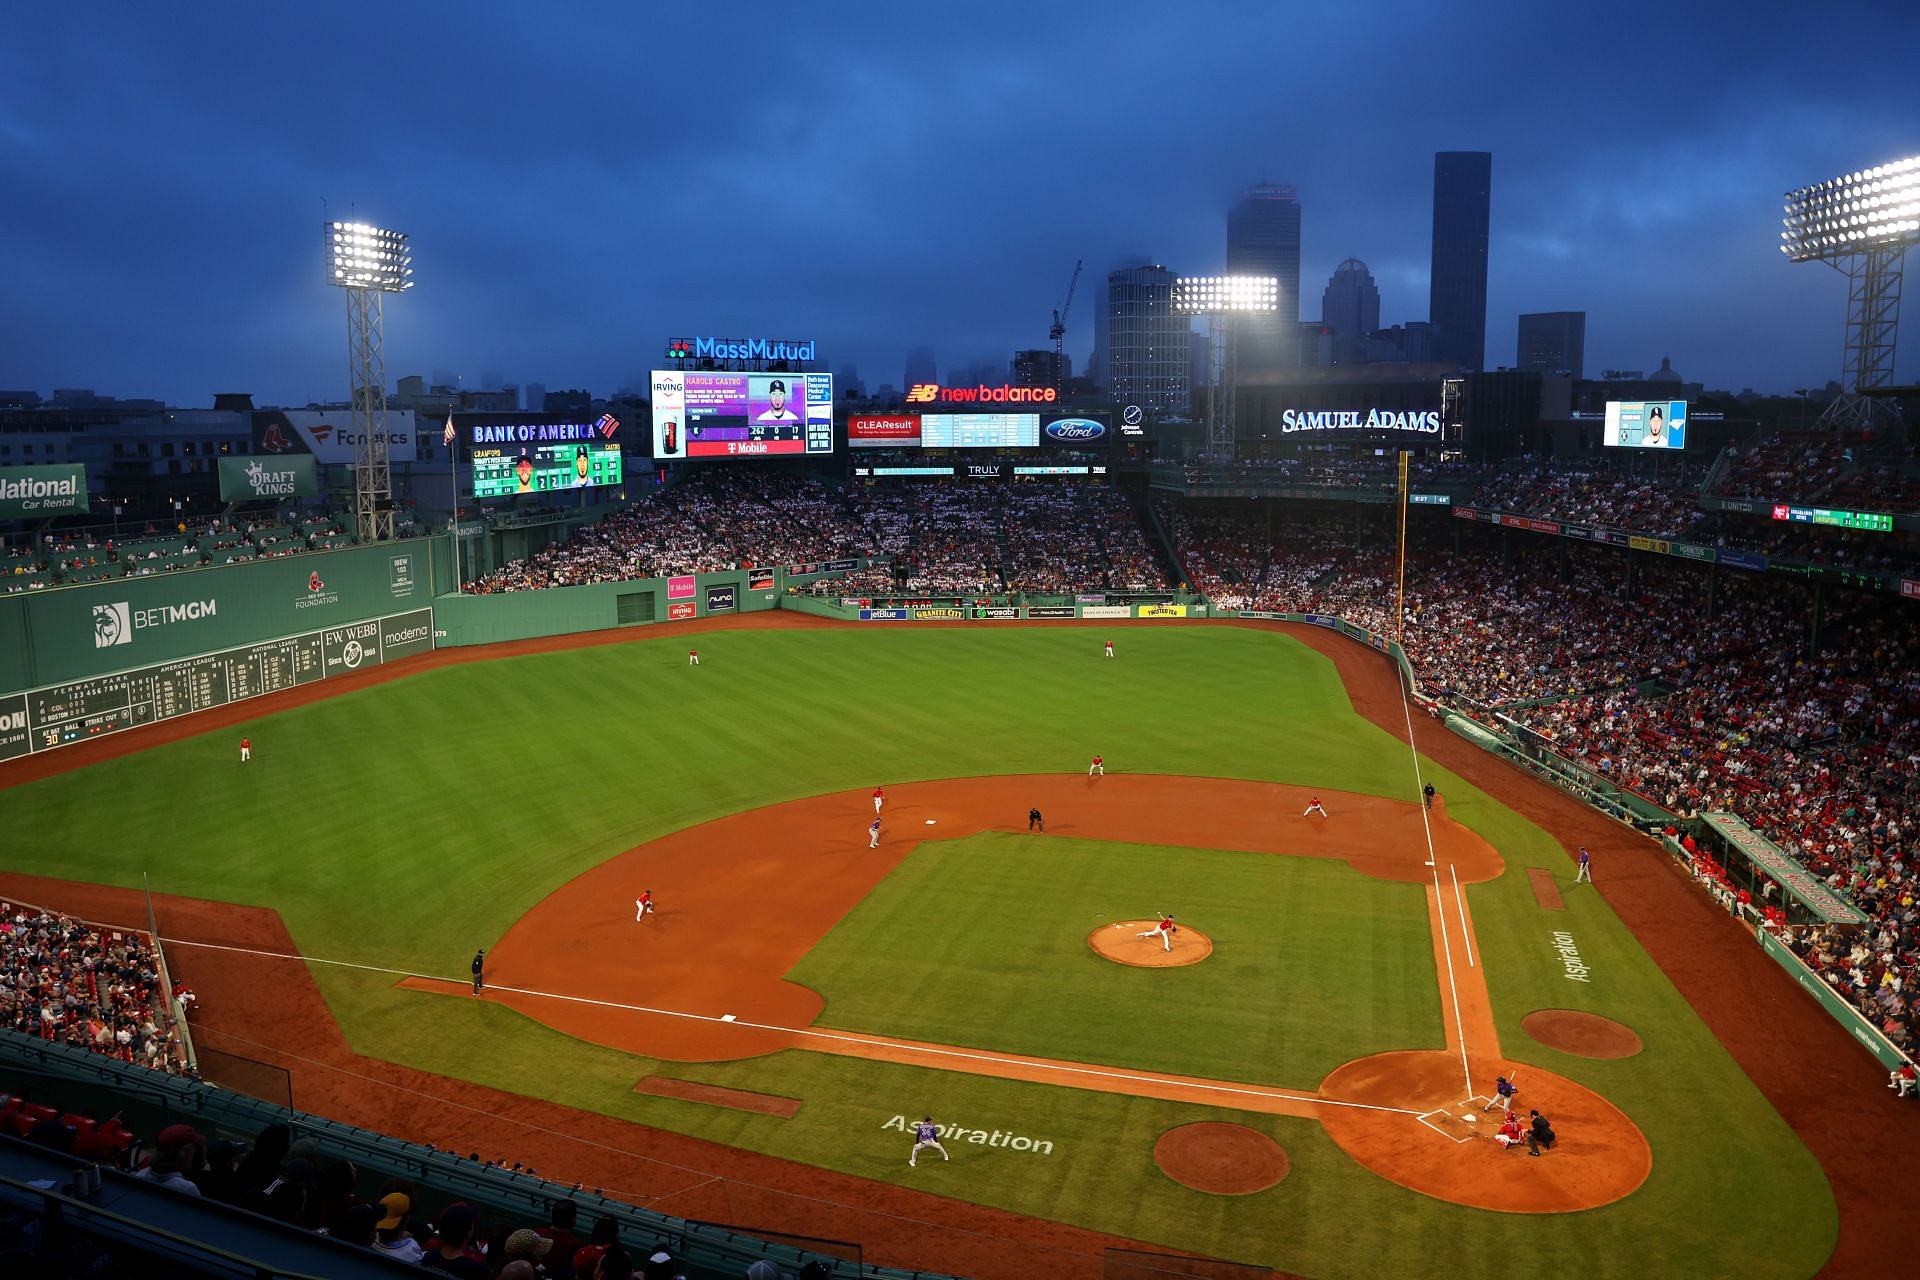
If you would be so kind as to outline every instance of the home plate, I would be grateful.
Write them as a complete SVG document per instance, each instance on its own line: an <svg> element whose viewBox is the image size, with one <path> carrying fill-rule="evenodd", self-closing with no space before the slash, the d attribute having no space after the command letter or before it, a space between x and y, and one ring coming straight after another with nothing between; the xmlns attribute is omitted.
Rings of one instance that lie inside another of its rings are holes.
<svg viewBox="0 0 1920 1280"><path fill-rule="evenodd" d="M932 819L925 820L925 825L936 825L936 820Z"/></svg>
<svg viewBox="0 0 1920 1280"><path fill-rule="evenodd" d="M732 1023L736 1020L736 1015L730 1014L722 1015L720 1021Z"/></svg>

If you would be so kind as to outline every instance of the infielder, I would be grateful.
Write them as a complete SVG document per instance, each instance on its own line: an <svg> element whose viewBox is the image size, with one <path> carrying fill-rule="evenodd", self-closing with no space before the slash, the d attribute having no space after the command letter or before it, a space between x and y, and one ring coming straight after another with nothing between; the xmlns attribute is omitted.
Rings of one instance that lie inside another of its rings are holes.
<svg viewBox="0 0 1920 1280"><path fill-rule="evenodd" d="M1105 641L1104 652L1104 656L1109 659L1115 657L1113 641L1109 639Z"/></svg>
<svg viewBox="0 0 1920 1280"><path fill-rule="evenodd" d="M884 792L882 788L877 786L873 791L872 796L873 805L875 814L879 815L882 811L884 800Z"/></svg>
<svg viewBox="0 0 1920 1280"><path fill-rule="evenodd" d="M1578 852L1578 869L1574 883L1585 882L1591 884L1590 863L1590 855L1585 846L1580 846Z"/></svg>
<svg viewBox="0 0 1920 1280"><path fill-rule="evenodd" d="M1178 931L1172 916L1162 912L1157 925L1153 929L1136 934L1138 938L1150 939L1157 936L1163 941L1163 951L1171 952L1171 936Z"/></svg>
<svg viewBox="0 0 1920 1280"><path fill-rule="evenodd" d="M701 665L697 649L690 649L688 657L688 665L695 666Z"/></svg>
<svg viewBox="0 0 1920 1280"><path fill-rule="evenodd" d="M240 759L242 763L248 762L251 756L250 739L243 737L240 747Z"/></svg>
<svg viewBox="0 0 1920 1280"><path fill-rule="evenodd" d="M938 1139L938 1128L928 1115L914 1127L916 1141L910 1153L910 1168L917 1164L917 1155L920 1150L929 1147L940 1152L943 1159L951 1159Z"/></svg>
<svg viewBox="0 0 1920 1280"><path fill-rule="evenodd" d="M1516 1085L1507 1076L1497 1076L1496 1094L1481 1108L1482 1112L1492 1109L1496 1105L1500 1106L1504 1114L1511 1114L1514 1096L1517 1091Z"/></svg>
<svg viewBox="0 0 1920 1280"><path fill-rule="evenodd" d="M654 912L650 889L644 891L640 897L635 900L636 908L636 922L642 922L647 915Z"/></svg>
<svg viewBox="0 0 1920 1280"><path fill-rule="evenodd" d="M1313 796L1309 805L1303 812L1303 816L1308 816L1316 812L1324 818L1330 817L1318 797Z"/></svg>
<svg viewBox="0 0 1920 1280"><path fill-rule="evenodd" d="M1088 776L1104 776L1104 761L1101 755L1096 754L1092 759L1088 772Z"/></svg>
<svg viewBox="0 0 1920 1280"><path fill-rule="evenodd" d="M881 821L877 816L870 825L869 829L870 839L870 848L877 848L880 836L881 826Z"/></svg>

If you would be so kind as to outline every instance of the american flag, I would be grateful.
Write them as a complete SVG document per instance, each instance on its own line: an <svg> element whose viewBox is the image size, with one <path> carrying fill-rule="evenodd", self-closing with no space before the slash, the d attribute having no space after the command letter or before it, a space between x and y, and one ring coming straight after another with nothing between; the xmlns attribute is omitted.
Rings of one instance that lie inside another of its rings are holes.
<svg viewBox="0 0 1920 1280"><path fill-rule="evenodd" d="M452 414L450 410L443 432L443 442L446 447L452 448L455 440L455 429Z"/></svg>

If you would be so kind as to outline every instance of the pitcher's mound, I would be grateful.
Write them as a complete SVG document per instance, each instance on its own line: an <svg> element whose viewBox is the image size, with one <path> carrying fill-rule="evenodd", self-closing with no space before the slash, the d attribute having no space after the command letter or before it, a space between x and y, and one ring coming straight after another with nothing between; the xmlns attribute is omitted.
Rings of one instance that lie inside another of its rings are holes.
<svg viewBox="0 0 1920 1280"><path fill-rule="evenodd" d="M1154 928L1158 921L1150 920L1119 921L1097 927L1088 935L1088 943L1095 953L1105 959L1135 967L1177 967L1198 963L1211 953L1213 943L1206 935L1184 924L1179 925L1168 950L1158 935L1150 938L1137 936Z"/></svg>
<svg viewBox="0 0 1920 1280"><path fill-rule="evenodd" d="M1285 1149L1264 1133L1235 1123L1198 1122L1177 1127L1163 1133L1154 1146L1155 1161L1170 1178L1192 1189L1215 1194L1240 1195L1263 1191L1281 1181L1291 1168Z"/></svg>
<svg viewBox="0 0 1920 1280"><path fill-rule="evenodd" d="M1521 1024L1526 1033L1545 1046L1573 1055L1598 1059L1616 1059L1630 1057L1642 1052L1643 1044L1637 1034L1627 1026L1601 1016L1581 1011L1559 1010L1539 1010L1525 1015Z"/></svg>

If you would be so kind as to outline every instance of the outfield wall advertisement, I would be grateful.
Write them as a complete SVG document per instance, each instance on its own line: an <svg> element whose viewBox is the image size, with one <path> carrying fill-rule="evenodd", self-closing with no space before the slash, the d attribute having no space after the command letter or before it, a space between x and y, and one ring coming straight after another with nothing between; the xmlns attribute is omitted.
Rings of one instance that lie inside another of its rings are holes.
<svg viewBox="0 0 1920 1280"><path fill-rule="evenodd" d="M260 560L245 563L0 597L0 691L15 692L234 648L272 637L294 636L325 627L385 616L426 603L432 594L426 540L416 540Z"/></svg>
<svg viewBox="0 0 1920 1280"><path fill-rule="evenodd" d="M84 466L78 463L32 466L0 467L0 518L35 517L86 512L88 508L87 478Z"/></svg>
<svg viewBox="0 0 1920 1280"><path fill-rule="evenodd" d="M434 632L431 609L420 609L117 672L0 697L0 760L48 750L373 667L432 649ZM113 615L124 626L125 607Z"/></svg>

